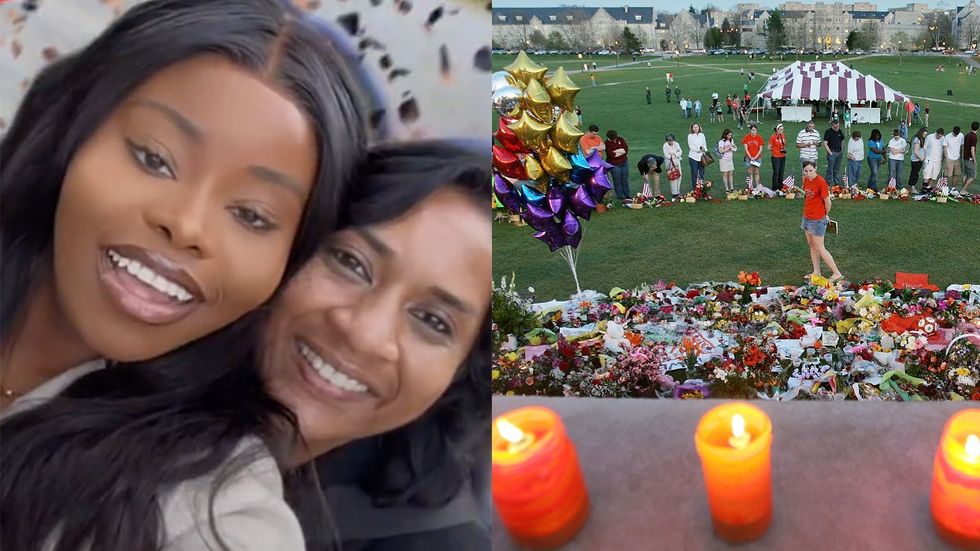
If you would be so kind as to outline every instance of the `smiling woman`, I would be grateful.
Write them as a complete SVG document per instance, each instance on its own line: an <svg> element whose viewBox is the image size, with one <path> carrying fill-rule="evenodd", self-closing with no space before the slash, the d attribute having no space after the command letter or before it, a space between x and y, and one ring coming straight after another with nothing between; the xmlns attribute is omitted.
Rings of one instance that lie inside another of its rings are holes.
<svg viewBox="0 0 980 551"><path fill-rule="evenodd" d="M313 253L316 240L335 223L337 205L352 166L368 138L355 67L296 12L277 0L156 1L135 6L86 48L46 68L35 80L2 142L0 180L2 258L2 405L77 364L100 357L123 362L150 359L227 326L270 298L281 280Z"/></svg>

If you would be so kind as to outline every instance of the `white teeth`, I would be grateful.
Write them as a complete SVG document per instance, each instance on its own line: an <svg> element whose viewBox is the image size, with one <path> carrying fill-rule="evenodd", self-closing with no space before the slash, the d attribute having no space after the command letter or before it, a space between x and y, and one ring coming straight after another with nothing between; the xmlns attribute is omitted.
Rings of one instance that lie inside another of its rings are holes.
<svg viewBox="0 0 980 551"><path fill-rule="evenodd" d="M299 342L299 348L302 355L321 377L333 385L344 390L361 393L367 392L368 386L338 371L332 366L324 361L318 354L305 344Z"/></svg>
<svg viewBox="0 0 980 551"><path fill-rule="evenodd" d="M165 294L175 299L179 302L188 302L194 298L184 287L161 276L148 267L142 265L139 261L125 257L112 250L108 250L108 256L113 263L144 283L160 292Z"/></svg>

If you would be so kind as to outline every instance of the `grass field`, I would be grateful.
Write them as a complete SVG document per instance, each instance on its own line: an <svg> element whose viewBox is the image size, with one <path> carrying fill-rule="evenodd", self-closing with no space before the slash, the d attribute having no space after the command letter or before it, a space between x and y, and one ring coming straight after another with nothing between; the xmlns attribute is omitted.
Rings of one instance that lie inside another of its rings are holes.
<svg viewBox="0 0 980 551"><path fill-rule="evenodd" d="M635 211L616 209L587 221L578 259L582 287L606 290L613 286L631 286L661 278L681 283L733 278L739 270L758 270L769 283L797 283L809 269L809 259L799 227L801 202L756 200L747 202L705 203ZM750 86L751 94L761 87L772 67L781 68L793 60L768 62L710 56L684 57L667 62L644 58L634 65L624 56L617 69L615 56L596 58L598 87L592 88L577 58L540 56L533 58L554 70L562 63L582 89L575 101L583 110L583 125L598 124L603 135L607 129L615 129L630 142L631 190L635 194L643 184L634 163L644 152L660 153L666 132L674 132L687 154L686 137L691 120L683 119L675 99L664 102L665 72L672 71L684 97L700 98L705 105L700 121L711 145L726 127L733 129L738 142L743 134L733 122L710 123L706 112L712 90L722 95L742 91L741 66L760 75ZM828 238L828 246L848 278L893 277L895 271L925 271L939 284L980 280L980 208L973 205L837 201L833 217L842 223L843 235ZM930 128L959 126L967 130L972 120L980 120L980 76L960 75L954 57L894 57L840 58L853 67L930 106ZM530 236L532 230L498 223L494 228L494 276L517 274L520 285L534 285L539 298L563 297L575 289L563 260ZM793 141L803 123L786 123L786 136ZM721 186L717 163L708 169L706 177ZM495 71L508 64L514 56L494 56ZM744 187L745 170L736 162L735 183ZM767 138L776 120L770 118L759 125ZM798 166L798 154L790 152L786 171ZM653 105L646 105L643 91L648 85L653 93ZM767 159L762 168L762 180L767 183L771 173ZM886 135L898 122L875 125ZM691 189L685 164L682 192ZM872 125L854 125L867 138ZM946 73L934 72L939 62L946 64ZM829 126L824 118L816 126L821 132Z"/></svg>

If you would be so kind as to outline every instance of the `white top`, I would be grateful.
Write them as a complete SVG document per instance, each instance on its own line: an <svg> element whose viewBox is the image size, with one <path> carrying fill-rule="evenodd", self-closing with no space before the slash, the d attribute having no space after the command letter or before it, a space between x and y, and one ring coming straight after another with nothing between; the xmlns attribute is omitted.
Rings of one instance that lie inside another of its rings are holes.
<svg viewBox="0 0 980 551"><path fill-rule="evenodd" d="M682 98L680 101L680 107L683 111L684 110L687 108L687 100Z"/></svg>
<svg viewBox="0 0 980 551"><path fill-rule="evenodd" d="M912 138L912 160L920 162L925 160L926 154L921 142L917 136Z"/></svg>
<svg viewBox="0 0 980 551"><path fill-rule="evenodd" d="M860 137L856 139L852 138L847 141L847 149L848 159L858 161L863 161L865 156L864 151L864 141Z"/></svg>
<svg viewBox="0 0 980 551"><path fill-rule="evenodd" d="M666 161L672 161L680 168L679 164L683 153L680 144L675 140L672 147L667 141L663 144L663 155Z"/></svg>
<svg viewBox="0 0 980 551"><path fill-rule="evenodd" d="M700 110L701 106L701 102L698 98L698 100L695 100L694 106L696 110Z"/></svg>
<svg viewBox="0 0 980 551"><path fill-rule="evenodd" d="M299 522L284 499L282 478L276 462L259 438L247 438L240 443L226 461L226 465L247 454L254 457L251 463L239 470L221 486L213 504L215 526L226 544L234 551L267 551L271 549L289 551L305 551L305 543ZM209 502L215 474L208 474L182 483L162 494L160 502L163 525L163 551L208 551L220 548L214 538L209 523ZM51 399L77 379L88 373L106 367L103 360L95 360L75 367L50 380L17 400L2 412L2 417L34 407ZM71 504L68 506L97 506L97 504ZM50 550L53 539L44 547Z"/></svg>
<svg viewBox="0 0 980 551"><path fill-rule="evenodd" d="M711 94L711 98L715 100L716 100L719 98L719 94L716 92L715 92Z"/></svg>
<svg viewBox="0 0 980 551"><path fill-rule="evenodd" d="M888 148L889 158L893 160L904 160L905 152L908 147L908 144L904 138L893 136L891 140L889 141L887 146Z"/></svg>
<svg viewBox="0 0 980 551"><path fill-rule="evenodd" d="M737 150L736 145L733 140L731 141L720 140L717 145L718 150L721 154L721 160L731 161L733 156L733 152Z"/></svg>
<svg viewBox="0 0 980 551"><path fill-rule="evenodd" d="M949 134L945 135L945 152L947 160L958 160L960 157L960 152L965 140L965 135L961 133L957 135Z"/></svg>
<svg viewBox="0 0 980 551"><path fill-rule="evenodd" d="M816 161L818 158L817 145L821 143L821 136L817 130L807 131L805 127L798 134L796 142L798 144L808 143L812 144L800 149L800 160L812 160Z"/></svg>
<svg viewBox="0 0 980 551"><path fill-rule="evenodd" d="M945 138L939 138L935 133L927 135L925 142L925 151L927 160L936 161L940 161L943 155L943 151L945 144Z"/></svg>
<svg viewBox="0 0 980 551"><path fill-rule="evenodd" d="M705 136L703 132L696 134L689 134L687 138L689 150L688 157L696 161L700 161L702 157L703 152L707 149Z"/></svg>

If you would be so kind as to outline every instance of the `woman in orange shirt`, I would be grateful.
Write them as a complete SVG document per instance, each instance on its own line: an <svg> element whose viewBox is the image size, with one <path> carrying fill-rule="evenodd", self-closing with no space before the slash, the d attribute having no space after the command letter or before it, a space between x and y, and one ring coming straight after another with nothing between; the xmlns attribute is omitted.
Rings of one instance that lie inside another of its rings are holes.
<svg viewBox="0 0 980 551"><path fill-rule="evenodd" d="M748 185L750 193L756 186L761 186L760 177L761 156L764 143L763 139L758 133L758 129L756 125L752 123L749 135L745 136L742 141L748 164L747 169L748 174L751 178Z"/></svg>
<svg viewBox="0 0 980 551"><path fill-rule="evenodd" d="M775 126L773 134L769 137L768 146L771 152L771 162L773 170L771 189L775 191L781 189L784 177L785 159L786 161L785 148L785 137L783 124L780 123Z"/></svg>
<svg viewBox="0 0 980 551"><path fill-rule="evenodd" d="M829 221L829 213L831 209L831 202L828 185L825 179L817 173L816 163L812 161L803 161L803 188L805 196L803 216L801 228L804 232L809 248L813 271L809 277L821 275L820 260L824 261L832 271L830 281L837 281L843 277L831 255L824 245L824 238Z"/></svg>

